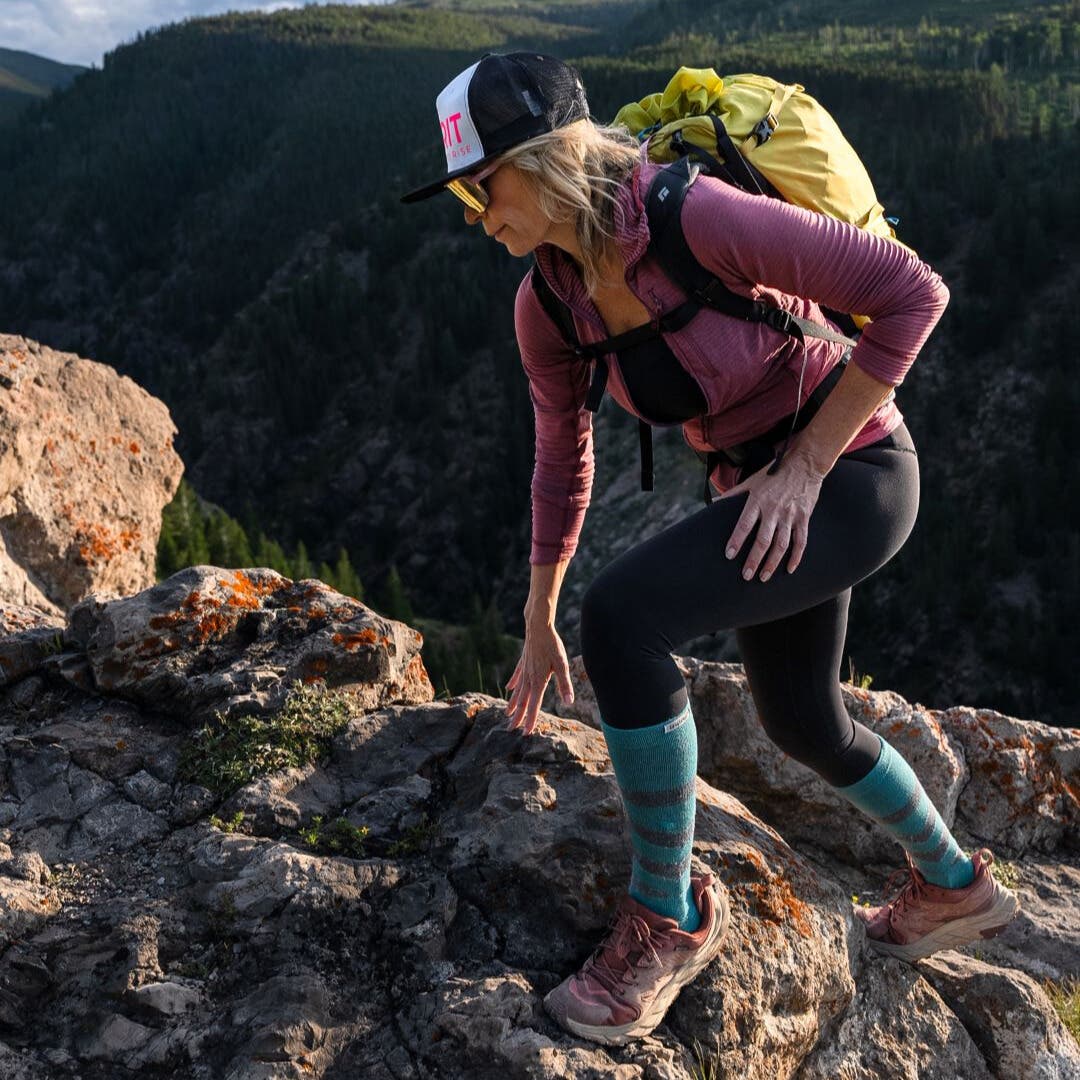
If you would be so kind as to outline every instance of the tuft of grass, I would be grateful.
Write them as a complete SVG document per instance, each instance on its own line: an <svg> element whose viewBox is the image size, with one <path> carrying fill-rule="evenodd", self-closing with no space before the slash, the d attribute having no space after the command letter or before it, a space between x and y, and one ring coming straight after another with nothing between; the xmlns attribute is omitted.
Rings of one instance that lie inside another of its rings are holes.
<svg viewBox="0 0 1080 1080"><path fill-rule="evenodd" d="M1076 1042L1080 1045L1080 979L1073 977L1059 983L1049 980L1044 981L1043 988L1065 1026Z"/></svg>
<svg viewBox="0 0 1080 1080"><path fill-rule="evenodd" d="M57 654L64 650L63 631L57 630L52 637L43 641L39 645L40 652L43 656L47 656Z"/></svg>
<svg viewBox="0 0 1080 1080"><path fill-rule="evenodd" d="M230 820L225 821L213 814L209 819L210 825L218 829L227 833L240 832L245 813L239 809Z"/></svg>
<svg viewBox="0 0 1080 1080"><path fill-rule="evenodd" d="M990 869L994 878L1008 889L1015 889L1020 883L1021 877L1019 867L1016 863L996 858Z"/></svg>
<svg viewBox="0 0 1080 1080"><path fill-rule="evenodd" d="M365 854L364 842L370 830L365 826L355 826L344 818L338 818L326 825L321 815L315 815L310 826L299 830L300 835L303 840L322 854L342 855L355 858L363 858Z"/></svg>
<svg viewBox="0 0 1080 1080"><path fill-rule="evenodd" d="M695 1062L692 1071L693 1080L721 1080L719 1057L720 1053L720 1035L716 1034L716 1048L710 1059L706 1059L705 1052L695 1037L693 1045Z"/></svg>
<svg viewBox="0 0 1080 1080"><path fill-rule="evenodd" d="M868 674L857 675L854 664L853 658L849 656L849 679L847 680L850 685L863 690L869 690L873 681L873 677Z"/></svg>
<svg viewBox="0 0 1080 1080"><path fill-rule="evenodd" d="M348 723L351 713L351 697L343 691L329 690L321 682L307 685L295 679L283 706L277 713L267 716L240 716L227 720L217 711L214 720L194 733L182 752L178 772L182 779L199 784L224 797L259 776L291 767L298 767L326 758L333 736Z"/></svg>
<svg viewBox="0 0 1080 1080"><path fill-rule="evenodd" d="M439 823L431 818L425 813L421 821L407 830L404 836L388 846L387 853L388 857L397 857L410 855L426 851L440 831Z"/></svg>

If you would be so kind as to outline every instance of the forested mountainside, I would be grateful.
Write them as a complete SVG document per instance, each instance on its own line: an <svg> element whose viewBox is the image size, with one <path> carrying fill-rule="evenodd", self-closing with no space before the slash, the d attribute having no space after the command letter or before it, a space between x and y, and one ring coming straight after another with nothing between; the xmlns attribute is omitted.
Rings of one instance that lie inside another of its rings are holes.
<svg viewBox="0 0 1080 1080"><path fill-rule="evenodd" d="M54 88L67 86L78 74L88 70L78 65L63 64L28 52L0 47L0 127L12 125L26 106L35 101L46 97Z"/></svg>
<svg viewBox="0 0 1080 1080"><path fill-rule="evenodd" d="M484 51L531 47L557 52L581 68L597 118L664 85L679 64L764 72L802 83L832 111L867 164L901 236L941 271L953 292L949 311L898 396L923 458L921 521L901 555L855 593L852 620L861 671L925 704L973 702L1034 719L1073 725L1080 591L1080 475L1066 449L1079 397L1067 321L1077 287L1080 4L859 2L525 3L477 3L321 8L186 21L119 48L67 90L28 110L0 142L0 327L112 364L169 404L188 478L202 495L293 548L302 540L313 562L333 563L343 547L363 582L376 587L395 565L418 614L447 619L493 602L516 631L527 584L531 410L513 339L512 296L525 266L468 229L446 196L405 208L397 196L442 169L433 105L437 90Z"/></svg>

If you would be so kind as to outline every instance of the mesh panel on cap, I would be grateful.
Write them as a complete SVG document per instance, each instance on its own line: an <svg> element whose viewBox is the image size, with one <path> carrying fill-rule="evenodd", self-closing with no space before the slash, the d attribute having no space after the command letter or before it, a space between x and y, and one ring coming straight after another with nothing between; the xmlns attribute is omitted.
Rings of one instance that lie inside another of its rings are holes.
<svg viewBox="0 0 1080 1080"><path fill-rule="evenodd" d="M500 152L535 136L589 115L581 81L570 68L558 59L533 53L512 53L503 55L488 54L480 63L469 86L469 111L488 153Z"/></svg>
<svg viewBox="0 0 1080 1080"><path fill-rule="evenodd" d="M553 57L530 53L513 53L508 56L525 68L544 94L546 118L552 130L589 115L583 86L577 73L566 64Z"/></svg>

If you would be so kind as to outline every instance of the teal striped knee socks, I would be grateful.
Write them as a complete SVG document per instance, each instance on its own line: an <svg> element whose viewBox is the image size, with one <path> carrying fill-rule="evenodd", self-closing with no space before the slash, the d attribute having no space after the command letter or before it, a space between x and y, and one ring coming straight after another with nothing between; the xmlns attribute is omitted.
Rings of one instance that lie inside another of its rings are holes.
<svg viewBox="0 0 1080 1080"><path fill-rule="evenodd" d="M879 735L881 750L874 768L857 783L834 789L889 831L910 855L920 871L930 883L947 888L961 888L970 884L974 876L974 867L970 858L963 853L907 762Z"/></svg>
<svg viewBox="0 0 1080 1080"><path fill-rule="evenodd" d="M696 810L695 781L697 766L697 738L693 715L689 704L675 717L654 726L632 729L614 728L600 722L630 823L633 854L630 896L654 912L677 920L681 929L693 933L700 924L700 914L693 901L690 884L691 854Z"/></svg>

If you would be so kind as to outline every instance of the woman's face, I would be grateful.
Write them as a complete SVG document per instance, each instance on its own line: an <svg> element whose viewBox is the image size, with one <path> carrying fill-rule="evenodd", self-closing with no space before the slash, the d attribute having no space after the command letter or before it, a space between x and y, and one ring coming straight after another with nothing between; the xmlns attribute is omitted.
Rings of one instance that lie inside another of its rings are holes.
<svg viewBox="0 0 1080 1080"><path fill-rule="evenodd" d="M553 224L541 211L536 197L527 183L523 174L510 163L505 163L481 181L489 196L488 206L482 215L466 207L464 213L466 222L471 225L481 222L486 234L504 244L510 254L518 257L527 255L543 242L551 240Z"/></svg>

